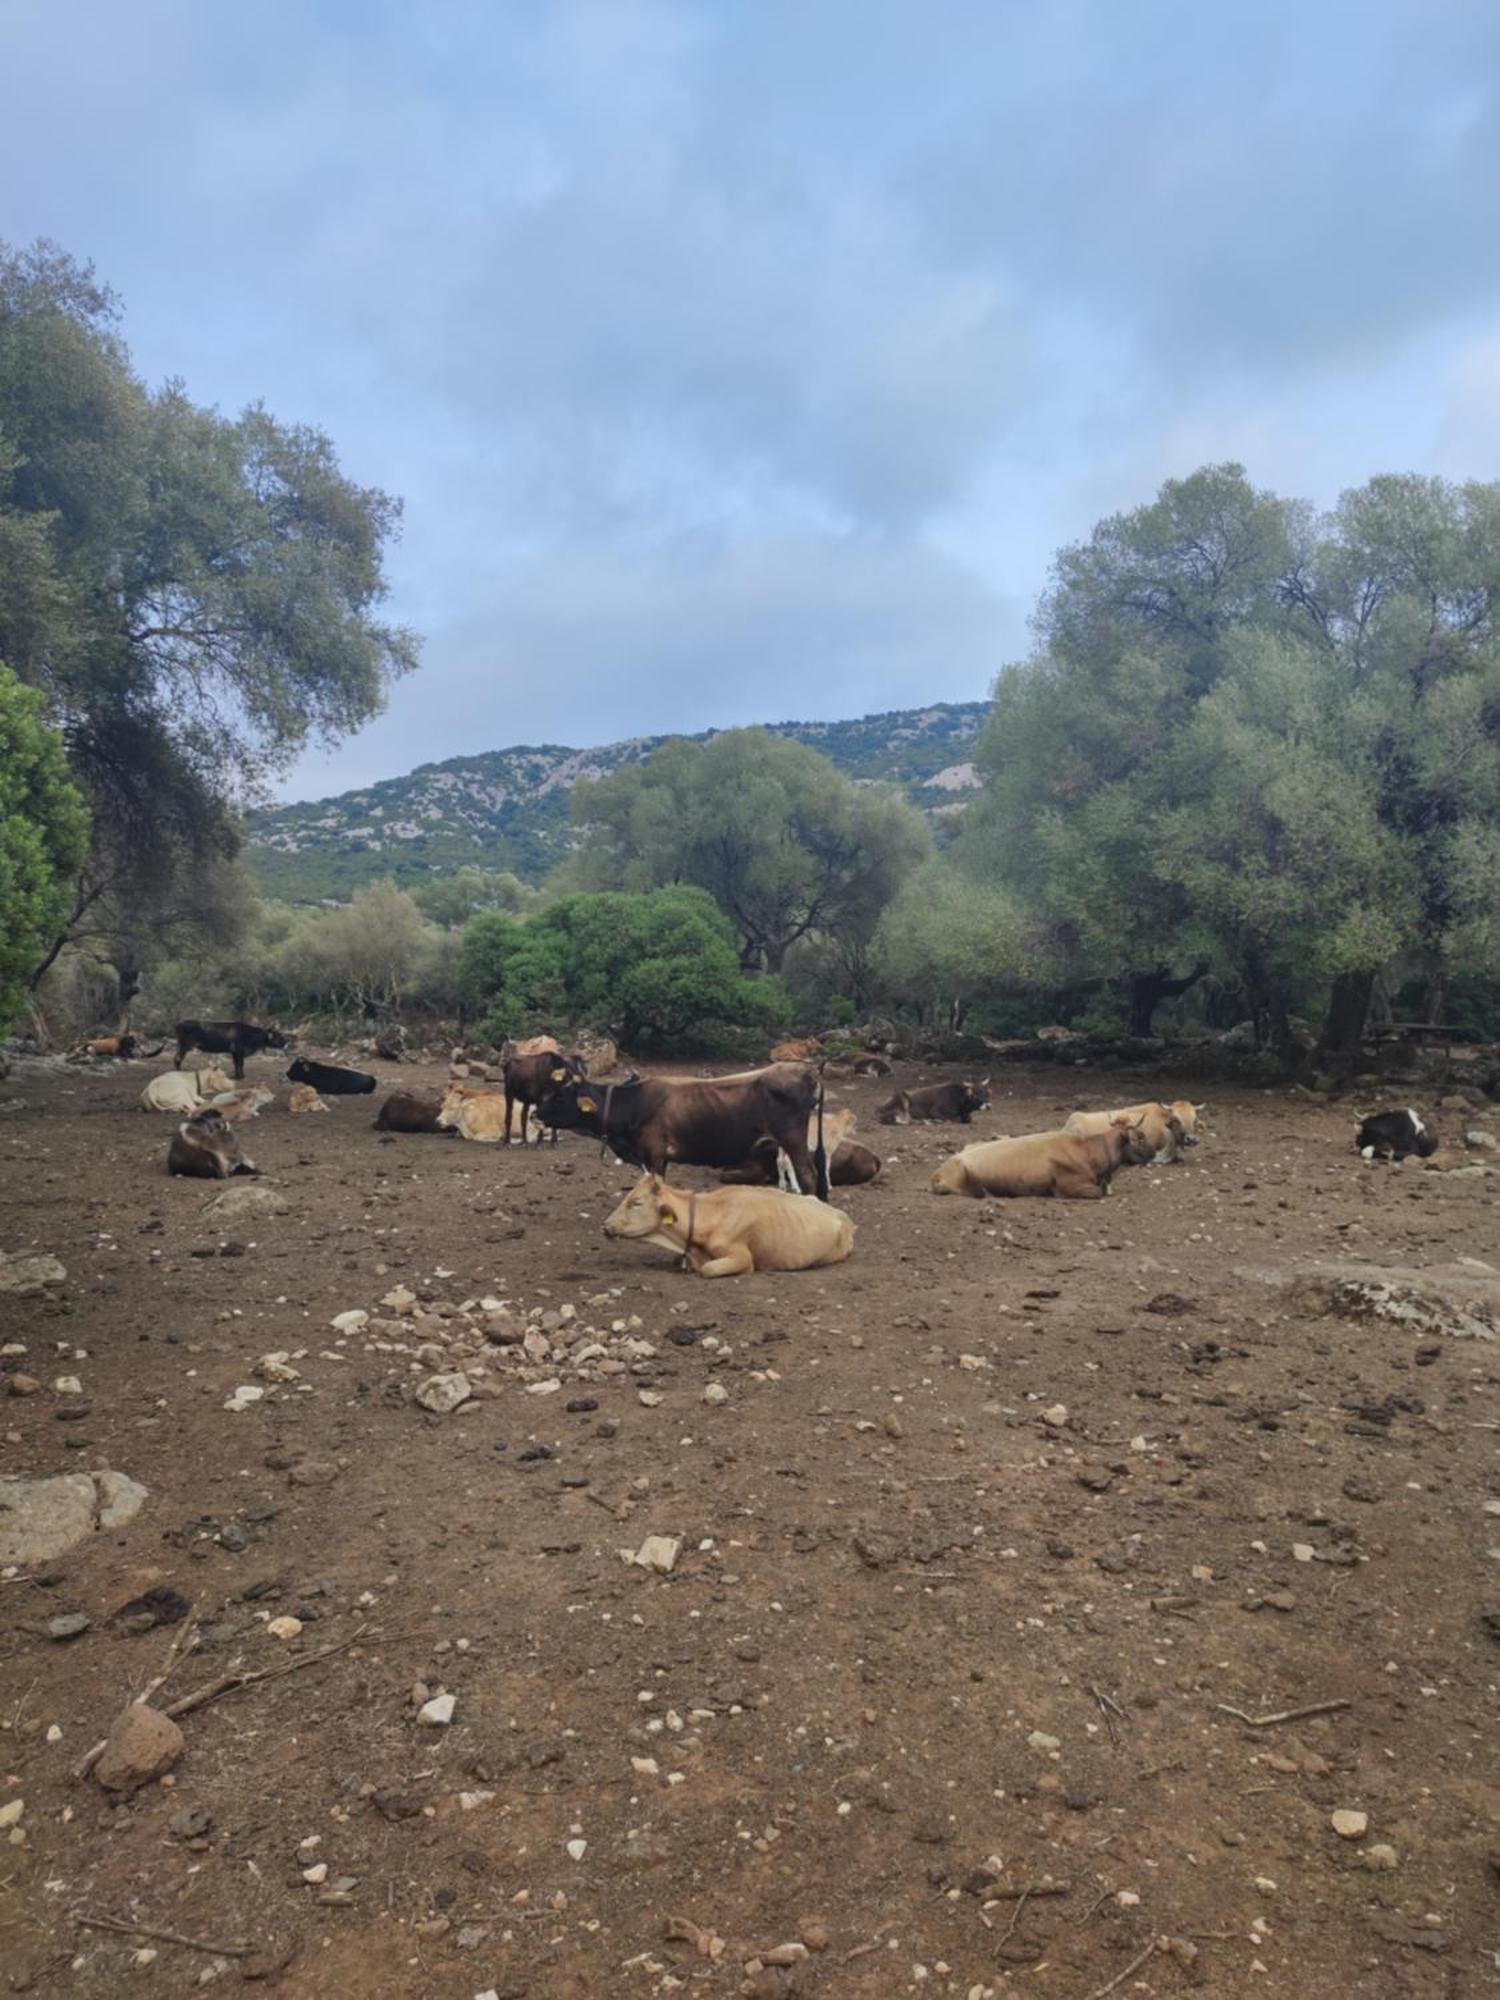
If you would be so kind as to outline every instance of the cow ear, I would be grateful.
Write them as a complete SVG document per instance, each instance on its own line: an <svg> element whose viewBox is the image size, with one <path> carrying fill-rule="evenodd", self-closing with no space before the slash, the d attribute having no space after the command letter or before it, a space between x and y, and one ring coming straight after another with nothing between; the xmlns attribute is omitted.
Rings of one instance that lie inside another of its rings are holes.
<svg viewBox="0 0 1500 2000"><path fill-rule="evenodd" d="M566 1070L559 1068L554 1068L550 1073L550 1079L555 1085L567 1081L567 1074Z"/></svg>

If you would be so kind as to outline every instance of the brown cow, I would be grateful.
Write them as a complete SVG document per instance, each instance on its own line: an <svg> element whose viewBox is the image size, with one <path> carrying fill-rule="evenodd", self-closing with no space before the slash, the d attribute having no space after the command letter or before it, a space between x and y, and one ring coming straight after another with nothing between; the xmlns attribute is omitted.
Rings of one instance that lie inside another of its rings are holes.
<svg viewBox="0 0 1500 2000"><path fill-rule="evenodd" d="M723 1077L689 1079L629 1078L619 1084L567 1083L536 1107L539 1121L555 1129L581 1130L601 1139L620 1159L660 1175L670 1162L718 1168L741 1166L768 1147L787 1153L802 1192L827 1197L826 1155L819 1154L816 1168L806 1129L820 1094L814 1070L791 1063Z"/></svg>
<svg viewBox="0 0 1500 2000"><path fill-rule="evenodd" d="M1107 1195L1114 1174L1124 1165L1145 1163L1152 1155L1151 1142L1139 1126L1113 1126L1101 1134L1087 1136L1057 1131L972 1144L943 1164L932 1177L931 1188L936 1194L964 1194L976 1197L1054 1196L1059 1198L1094 1199Z"/></svg>
<svg viewBox="0 0 1500 2000"><path fill-rule="evenodd" d="M140 1037L130 1030L116 1035L94 1038L84 1043L84 1052L89 1056L99 1059L132 1060L138 1058L152 1058L160 1055L166 1046L164 1041L151 1051L140 1047Z"/></svg>
<svg viewBox="0 0 1500 2000"><path fill-rule="evenodd" d="M444 1099L433 1093L406 1091L395 1091L388 1096L381 1106L374 1123L374 1128L381 1131L407 1133L435 1133L446 1129L437 1122Z"/></svg>
<svg viewBox="0 0 1500 2000"><path fill-rule="evenodd" d="M968 1124L975 1112L989 1107L989 1080L988 1076L976 1084L964 1079L897 1092L881 1106L877 1114L879 1121L885 1124L903 1124L922 1121L948 1121Z"/></svg>
<svg viewBox="0 0 1500 2000"><path fill-rule="evenodd" d="M172 1139L168 1157L168 1174L204 1178L226 1179L234 1175L253 1175L258 1171L253 1163L242 1155L237 1134L216 1108L208 1107L183 1122Z"/></svg>
<svg viewBox="0 0 1500 2000"><path fill-rule="evenodd" d="M823 1140L827 1160L830 1186L864 1185L878 1177L883 1161L872 1149L852 1139L857 1115L847 1106L825 1113ZM782 1172L784 1156L768 1144L758 1149L745 1166L721 1170L720 1179L726 1184L787 1186ZM818 1143L817 1115L809 1119L808 1148L815 1149Z"/></svg>
<svg viewBox="0 0 1500 2000"><path fill-rule="evenodd" d="M783 1041L771 1049L769 1058L772 1063L785 1062L814 1062L822 1052L821 1044L817 1037L804 1037Z"/></svg>
<svg viewBox="0 0 1500 2000"><path fill-rule="evenodd" d="M293 1114L316 1113L327 1113L330 1108L313 1085L306 1083L297 1083L290 1089L289 1108Z"/></svg>
<svg viewBox="0 0 1500 2000"><path fill-rule="evenodd" d="M538 1051L508 1056L503 1063L505 1111L505 1140L510 1143L513 1105L521 1107L521 1140L525 1143L528 1111L536 1110L563 1085L585 1081L587 1073L583 1059L576 1054L565 1055L556 1052ZM552 1142L557 1143L557 1127L552 1126ZM538 1144L543 1135L538 1131Z"/></svg>

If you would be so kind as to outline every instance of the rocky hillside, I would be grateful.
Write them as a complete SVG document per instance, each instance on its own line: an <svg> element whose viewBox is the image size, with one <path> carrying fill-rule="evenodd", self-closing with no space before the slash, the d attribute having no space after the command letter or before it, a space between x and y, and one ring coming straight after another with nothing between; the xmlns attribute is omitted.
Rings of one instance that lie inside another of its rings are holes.
<svg viewBox="0 0 1500 2000"><path fill-rule="evenodd" d="M655 735L582 750L558 745L521 746L425 765L405 776L321 801L288 805L255 816L249 829L248 856L265 893L289 900L345 899L360 883L387 875L409 882L468 863L511 870L536 881L568 850L568 797L575 781L603 775L648 755L666 739ZM809 744L855 780L899 782L918 806L934 815L953 810L977 782L968 754L988 708L984 703L940 704L833 723L771 724L771 733Z"/></svg>

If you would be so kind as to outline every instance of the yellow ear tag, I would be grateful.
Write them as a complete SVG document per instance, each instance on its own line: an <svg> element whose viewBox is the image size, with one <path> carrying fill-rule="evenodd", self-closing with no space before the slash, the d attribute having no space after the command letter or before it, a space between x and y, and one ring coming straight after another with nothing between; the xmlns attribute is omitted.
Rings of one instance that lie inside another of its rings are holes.
<svg viewBox="0 0 1500 2000"><path fill-rule="evenodd" d="M567 1081L567 1072L561 1069L555 1069L550 1074L550 1080L554 1083L561 1083Z"/></svg>
<svg viewBox="0 0 1500 2000"><path fill-rule="evenodd" d="M585 1113L592 1113L597 1109L596 1101L591 1098L582 1097L578 1098L578 1108Z"/></svg>
<svg viewBox="0 0 1500 2000"><path fill-rule="evenodd" d="M662 1225L673 1225L677 1219L675 1211L664 1207L659 1211L659 1220Z"/></svg>

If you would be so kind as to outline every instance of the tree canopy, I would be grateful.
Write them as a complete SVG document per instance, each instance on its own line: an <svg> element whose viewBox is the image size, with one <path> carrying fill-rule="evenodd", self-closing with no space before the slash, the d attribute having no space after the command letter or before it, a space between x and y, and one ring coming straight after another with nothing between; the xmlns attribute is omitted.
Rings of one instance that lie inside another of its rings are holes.
<svg viewBox="0 0 1500 2000"><path fill-rule="evenodd" d="M14 1019L23 999L26 976L67 912L70 899L69 877L83 861L88 839L87 815L81 796L68 777L61 739L43 720L41 698L0 665L0 1032Z"/></svg>
<svg viewBox="0 0 1500 2000"><path fill-rule="evenodd" d="M413 635L380 620L385 549L399 528L399 503L344 476L327 437L309 427L281 424L258 404L233 418L195 404L178 381L150 390L135 373L120 330L120 304L86 267L45 242L19 252L0 244L0 654L42 696L48 718L62 730L69 765L92 810L92 842L75 886L74 921L119 891L135 906L172 894L180 875L234 851L233 812L312 737L332 742L379 711L389 680L416 664Z"/></svg>
<svg viewBox="0 0 1500 2000"><path fill-rule="evenodd" d="M756 728L727 731L702 744L674 738L647 759L575 788L572 812L583 833L579 875L591 887L639 891L680 882L707 890L734 925L742 968L780 973L790 946L809 934L870 936L890 895L931 846L922 817L892 788L855 785L815 750Z"/></svg>
<svg viewBox="0 0 1500 2000"><path fill-rule="evenodd" d="M1328 516L1254 489L1239 466L1214 466L1167 485L1153 504L1102 523L1087 543L1063 552L1038 617L1035 655L1001 674L976 760L986 783L955 848L961 870L1017 894L1044 944L1077 978L1104 976L1149 993L1167 987L1169 965L1211 957L1241 980L1257 1017L1278 1033L1295 990L1352 998L1356 1034L1375 971L1405 953L1426 971L1433 1006L1459 964L1499 973L1496 860L1500 855L1500 487L1386 476L1346 495Z"/></svg>

